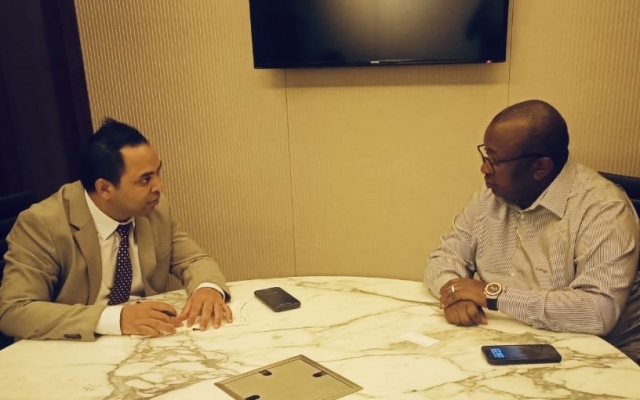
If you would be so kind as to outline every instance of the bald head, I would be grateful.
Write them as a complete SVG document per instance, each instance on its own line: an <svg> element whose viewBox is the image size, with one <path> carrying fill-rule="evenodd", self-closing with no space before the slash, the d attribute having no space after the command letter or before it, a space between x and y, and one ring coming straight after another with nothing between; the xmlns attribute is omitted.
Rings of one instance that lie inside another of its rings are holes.
<svg viewBox="0 0 640 400"><path fill-rule="evenodd" d="M528 128L524 134L521 142L522 152L531 153L545 154L552 158L557 168L561 169L567 161L569 140L568 132L566 122L559 112L552 105L540 100L528 100L523 102L512 105L508 107L496 115L491 122L491 124L498 124L509 121L521 121L527 124Z"/></svg>

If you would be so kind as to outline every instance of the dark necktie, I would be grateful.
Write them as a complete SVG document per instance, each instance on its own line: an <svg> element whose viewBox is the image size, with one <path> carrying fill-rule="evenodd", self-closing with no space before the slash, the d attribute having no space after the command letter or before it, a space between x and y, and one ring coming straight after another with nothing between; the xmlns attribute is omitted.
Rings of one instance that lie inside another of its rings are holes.
<svg viewBox="0 0 640 400"><path fill-rule="evenodd" d="M110 293L108 305L114 305L123 303L128 301L130 296L132 281L132 277L133 273L131 259L129 249L129 234L131 223L123 225L119 225L116 231L121 238L120 244L118 248L116 263L116 268L113 286Z"/></svg>

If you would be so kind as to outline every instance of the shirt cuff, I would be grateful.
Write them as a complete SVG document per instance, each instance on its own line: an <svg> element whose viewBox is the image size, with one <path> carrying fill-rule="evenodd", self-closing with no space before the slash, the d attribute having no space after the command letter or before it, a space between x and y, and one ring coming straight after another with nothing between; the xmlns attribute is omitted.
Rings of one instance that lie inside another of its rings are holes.
<svg viewBox="0 0 640 400"><path fill-rule="evenodd" d="M102 335L122 335L120 324L120 318L123 307L123 305L118 305L114 306L109 306L104 309L97 324L95 329L95 333Z"/></svg>
<svg viewBox="0 0 640 400"><path fill-rule="evenodd" d="M207 282L206 282L199 285L195 288L193 292L197 291L198 289L206 287L208 288L212 288L219 292L222 296L222 297L225 302L227 301L227 297L225 292L223 291L221 287L215 284Z"/></svg>

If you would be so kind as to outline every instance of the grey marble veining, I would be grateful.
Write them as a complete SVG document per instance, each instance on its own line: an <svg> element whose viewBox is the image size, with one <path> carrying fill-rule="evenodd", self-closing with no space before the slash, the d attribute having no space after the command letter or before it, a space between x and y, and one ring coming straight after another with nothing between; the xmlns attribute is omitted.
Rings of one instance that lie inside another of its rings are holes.
<svg viewBox="0 0 640 400"><path fill-rule="evenodd" d="M202 332L184 329L175 334L157 338L123 337L103 337L93 343L41 341L21 341L0 352L0 399L231 399L213 383L301 353L364 388L345 399L640 399L640 367L603 340L595 336L545 331L526 326L500 313L488 312L489 325L463 329L447 324L436 300L427 293L420 282L356 277L299 277L231 282L232 306L236 314L234 323ZM564 357L560 364L507 366L490 366L479 351L482 345L511 343L552 343ZM280 285L301 301L301 308L275 314L255 298L253 290ZM428 347L401 338L408 332L439 340ZM185 302L185 292L179 291L159 296L180 309Z"/></svg>

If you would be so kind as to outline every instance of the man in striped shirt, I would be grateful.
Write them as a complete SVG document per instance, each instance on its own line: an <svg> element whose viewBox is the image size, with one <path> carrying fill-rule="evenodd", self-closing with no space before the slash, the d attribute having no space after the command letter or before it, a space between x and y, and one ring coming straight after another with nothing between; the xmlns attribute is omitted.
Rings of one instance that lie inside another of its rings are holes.
<svg viewBox="0 0 640 400"><path fill-rule="evenodd" d="M553 106L538 100L530 100L510 106L494 117L485 132L484 143L478 146L482 161L481 169L486 183L454 219L452 231L443 236L441 244L428 258L424 282L440 300L446 320L454 325L467 326L488 323L482 307L500 311L534 327L552 330L585 333L605 336L614 328L623 310L638 269L638 258L640 229L635 211L623 191L595 171L569 159L567 126L562 116Z"/></svg>

